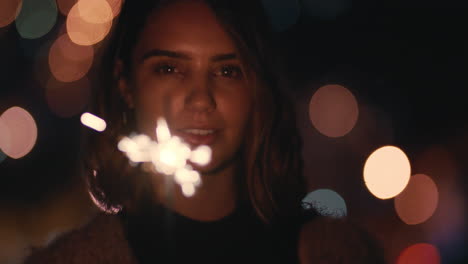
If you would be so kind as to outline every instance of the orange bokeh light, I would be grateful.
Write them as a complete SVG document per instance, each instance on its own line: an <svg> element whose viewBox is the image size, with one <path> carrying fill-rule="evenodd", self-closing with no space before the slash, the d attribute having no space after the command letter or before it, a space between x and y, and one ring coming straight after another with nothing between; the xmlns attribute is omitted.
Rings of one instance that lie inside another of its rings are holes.
<svg viewBox="0 0 468 264"><path fill-rule="evenodd" d="M79 0L57 0L57 4L60 11L64 16L68 15L71 9L78 1ZM115 17L120 14L121 9L122 5L122 0L106 0L108 3L112 11L113 17Z"/></svg>
<svg viewBox="0 0 468 264"><path fill-rule="evenodd" d="M107 0L108 3L112 10L113 16L115 17L119 15L122 7L122 0Z"/></svg>
<svg viewBox="0 0 468 264"><path fill-rule="evenodd" d="M33 117L23 108L15 106L8 109L0 116L0 138L0 148L4 154L14 159L18 159L23 157L29 153L35 145L37 138L37 127Z"/></svg>
<svg viewBox="0 0 468 264"><path fill-rule="evenodd" d="M108 2L103 0L79 0L71 9L66 20L67 31L71 40L78 45L88 46L93 45L103 40L109 32L111 28L113 15L112 10Z"/></svg>
<svg viewBox="0 0 468 264"><path fill-rule="evenodd" d="M79 114L85 108L89 101L91 93L90 82L86 77L75 82L67 83L58 82L53 78L50 79L47 85L46 90L46 99L50 110L58 116L61 117L70 117Z"/></svg>
<svg viewBox="0 0 468 264"><path fill-rule="evenodd" d="M397 261L397 264L440 264L440 257L439 250L434 246L430 244L424 243L420 243L411 246L405 249L400 255Z"/></svg>
<svg viewBox="0 0 468 264"><path fill-rule="evenodd" d="M351 131L357 122L359 113L358 104L353 94L346 88L340 85L333 84L324 86L317 90L312 97L309 106L309 116L312 123L319 132L329 137L340 137L345 135Z"/></svg>
<svg viewBox="0 0 468 264"><path fill-rule="evenodd" d="M383 199L387 199L392 198L402 192L407 185L411 174L411 168L409 160L405 153L399 148L392 146L384 146L374 151L368 158L364 166L364 180L367 187L372 194L378 198Z"/></svg>
<svg viewBox="0 0 468 264"><path fill-rule="evenodd" d="M416 174L410 178L410 180L405 190L396 197L395 198L395 209L401 220L407 224L412 225L423 223L433 215L438 205L438 190L436 185L432 179L428 176L423 174Z"/></svg>
<svg viewBox="0 0 468 264"><path fill-rule="evenodd" d="M0 1L0 27L4 27L10 24L14 21L18 14L21 8L22 4L22 0L9 0L5 1Z"/></svg>
<svg viewBox="0 0 468 264"><path fill-rule="evenodd" d="M94 57L94 49L90 46L81 46L72 42L67 34L64 34L55 41L49 52L49 64L50 70L56 79L65 82L72 82L80 79L86 75L92 65Z"/></svg>
<svg viewBox="0 0 468 264"><path fill-rule="evenodd" d="M86 22L93 24L98 24L105 23L113 19L113 15L112 8L106 0L80 0L76 3L76 7L81 18Z"/></svg>

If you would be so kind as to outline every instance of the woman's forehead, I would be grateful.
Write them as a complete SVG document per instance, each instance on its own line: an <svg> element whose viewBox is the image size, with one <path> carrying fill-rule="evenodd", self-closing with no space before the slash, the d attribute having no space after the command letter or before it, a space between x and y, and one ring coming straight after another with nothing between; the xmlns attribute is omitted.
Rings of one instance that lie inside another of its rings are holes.
<svg viewBox="0 0 468 264"><path fill-rule="evenodd" d="M144 53L152 49L158 49L178 51L194 56L198 56L236 52L236 46L210 7L202 1L196 1L182 0L167 5L155 11L148 17L146 25L141 34L135 50L136 56L139 53Z"/></svg>

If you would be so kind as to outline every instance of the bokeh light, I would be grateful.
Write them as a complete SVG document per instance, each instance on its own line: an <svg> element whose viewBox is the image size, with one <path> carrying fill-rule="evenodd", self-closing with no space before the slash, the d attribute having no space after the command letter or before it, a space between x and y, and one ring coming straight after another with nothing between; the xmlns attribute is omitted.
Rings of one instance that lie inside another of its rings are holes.
<svg viewBox="0 0 468 264"><path fill-rule="evenodd" d="M411 173L411 168L409 160L405 153L400 149L394 146L384 146L374 151L368 158L364 166L364 181L369 191L378 198L383 199L393 198L404 190L408 183Z"/></svg>
<svg viewBox="0 0 468 264"><path fill-rule="evenodd" d="M111 28L113 15L112 10L108 2L104 0L79 0L71 9L66 20L67 31L72 41L77 44L86 46L93 45L103 40L109 32Z"/></svg>
<svg viewBox="0 0 468 264"><path fill-rule="evenodd" d="M2 0L4 1L0 1L0 27L4 27L12 23L16 18L21 8L22 2L22 0Z"/></svg>
<svg viewBox="0 0 468 264"><path fill-rule="evenodd" d="M211 160L212 152L211 148L209 146L201 145L191 152L190 159L189 157L190 161L191 161L200 165L203 166L207 165Z"/></svg>
<svg viewBox="0 0 468 264"><path fill-rule="evenodd" d="M68 15L71 9L78 1L79 0L56 0L57 2L58 7L60 11L64 16ZM106 0L110 7L113 15L113 17L115 17L119 15L121 10L122 4L122 0Z"/></svg>
<svg viewBox="0 0 468 264"><path fill-rule="evenodd" d="M79 80L75 82L68 83L58 82L52 76L47 84L46 91L46 99L49 109L55 114L60 117L68 118L81 113L88 103L90 98L91 93L90 82L86 77Z"/></svg>
<svg viewBox="0 0 468 264"><path fill-rule="evenodd" d="M52 29L56 22L58 14L57 8L55 0L23 0L22 8L16 19L16 26L17 30L22 37L28 39L36 39L41 37L48 33Z"/></svg>
<svg viewBox="0 0 468 264"><path fill-rule="evenodd" d="M102 119L90 113L86 112L81 115L80 120L82 124L99 132L101 132L105 130L106 128L106 122Z"/></svg>
<svg viewBox="0 0 468 264"><path fill-rule="evenodd" d="M440 264L440 257L439 250L434 246L430 244L424 243L419 243L411 246L405 249L400 255L397 260L397 264Z"/></svg>
<svg viewBox="0 0 468 264"><path fill-rule="evenodd" d="M113 14L112 9L109 4L106 0L79 0L76 4L80 17L86 22L93 24L98 24L105 23L113 19Z"/></svg>
<svg viewBox="0 0 468 264"><path fill-rule="evenodd" d="M111 8L113 15L113 17L115 17L119 15L123 4L122 0L107 0L108 3Z"/></svg>
<svg viewBox="0 0 468 264"><path fill-rule="evenodd" d="M310 206L316 209L319 213L323 215L332 217L339 218L343 217L347 215L347 209L345 201L339 194L332 190L328 189L318 189L307 194L306 196L302 201L307 209Z"/></svg>
<svg viewBox="0 0 468 264"><path fill-rule="evenodd" d="M0 114L0 156L5 156L3 159L5 159L6 156L6 155L7 154L3 153L2 149L9 149L10 147L11 141L10 134L10 130L6 123L4 122Z"/></svg>
<svg viewBox="0 0 468 264"><path fill-rule="evenodd" d="M182 184L181 187L182 191L184 195L184 196L189 197L193 196L195 193L195 187L191 184Z"/></svg>
<svg viewBox="0 0 468 264"><path fill-rule="evenodd" d="M23 108L15 106L8 109L0 116L0 135L9 135L6 137L0 137L0 149L8 156L14 159L18 159L23 157L29 153L35 145L37 138L37 128L36 123L30 113Z"/></svg>
<svg viewBox="0 0 468 264"><path fill-rule="evenodd" d="M315 92L310 101L309 108L309 118L316 129L321 133L329 137L340 137L345 135L351 131L355 125L357 121L359 113L358 104L353 94L346 88L340 85L327 85L320 88Z"/></svg>
<svg viewBox="0 0 468 264"><path fill-rule="evenodd" d="M161 117L157 119L157 124L155 131L157 141L153 141L148 135L141 134L128 137L124 137L119 141L117 146L119 150L125 153L132 162L151 162L154 166L154 170L157 174L163 174L174 177L175 182L180 185L183 194L187 197L192 196L195 192L195 188L201 184L201 179L199 173L192 168L187 162L188 159L201 165L206 164L211 160L211 149L207 146L198 146L196 150L191 151L190 146L179 137L171 135L168 125L165 119ZM153 169L146 165L142 165L146 171L153 171Z"/></svg>
<svg viewBox="0 0 468 264"><path fill-rule="evenodd" d="M296 23L299 17L300 13L300 5L298 0L290 0L286 1L282 0L262 0L263 5L266 12L270 20L272 27L279 32L283 31L287 29Z"/></svg>
<svg viewBox="0 0 468 264"><path fill-rule="evenodd" d="M67 34L64 34L56 40L50 48L49 57L49 64L50 70L56 79L65 82L72 82L80 79L87 74L92 65L94 57L94 49L90 46L84 46L78 45L72 42Z"/></svg>
<svg viewBox="0 0 468 264"><path fill-rule="evenodd" d="M438 201L438 190L436 185L432 179L428 176L423 174L416 174L411 177L407 186L402 193L397 196L394 201L396 211L401 220L407 224L412 225L423 223L433 215L437 207Z"/></svg>

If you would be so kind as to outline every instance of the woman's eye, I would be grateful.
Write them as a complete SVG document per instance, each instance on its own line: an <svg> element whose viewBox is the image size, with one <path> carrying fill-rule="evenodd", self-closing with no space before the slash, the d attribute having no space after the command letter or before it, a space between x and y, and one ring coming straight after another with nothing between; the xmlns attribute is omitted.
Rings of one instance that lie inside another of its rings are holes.
<svg viewBox="0 0 468 264"><path fill-rule="evenodd" d="M221 66L220 68L216 74L216 75L229 78L238 79L242 78L243 75L242 72L241 68L239 66L231 65Z"/></svg>
<svg viewBox="0 0 468 264"><path fill-rule="evenodd" d="M162 64L164 65L160 65L156 66L155 71L156 73L161 74L171 74L179 72L175 66L167 64Z"/></svg>

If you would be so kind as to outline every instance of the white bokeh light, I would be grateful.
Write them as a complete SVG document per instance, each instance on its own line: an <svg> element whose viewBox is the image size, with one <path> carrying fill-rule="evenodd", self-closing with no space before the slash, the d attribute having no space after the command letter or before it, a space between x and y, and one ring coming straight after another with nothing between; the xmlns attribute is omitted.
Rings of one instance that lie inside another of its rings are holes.
<svg viewBox="0 0 468 264"><path fill-rule="evenodd" d="M86 112L81 115L80 120L82 124L99 132L101 132L105 130L106 128L106 122L102 119L90 113Z"/></svg>
<svg viewBox="0 0 468 264"><path fill-rule="evenodd" d="M211 160L211 156L212 152L210 146L200 146L192 151L187 143L183 142L182 139L176 136L172 136L165 120L161 118L157 120L156 134L157 142L151 140L149 136L145 135L136 135L122 138L118 144L118 149L126 154L129 159L133 162L151 162L157 172L174 177L174 181L179 184L183 193L186 197L190 197L194 195L196 187L200 186L201 182L200 174L187 164L187 160L202 166L208 164Z"/></svg>
<svg viewBox="0 0 468 264"><path fill-rule="evenodd" d="M212 151L210 147L205 145L201 145L203 146L200 146L191 152L190 158L190 162L191 161L198 164L202 166L206 165L210 162L212 153Z"/></svg>

